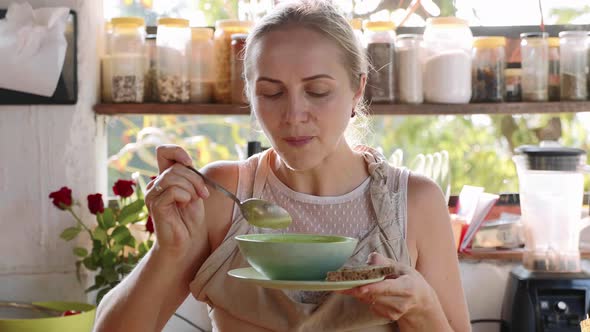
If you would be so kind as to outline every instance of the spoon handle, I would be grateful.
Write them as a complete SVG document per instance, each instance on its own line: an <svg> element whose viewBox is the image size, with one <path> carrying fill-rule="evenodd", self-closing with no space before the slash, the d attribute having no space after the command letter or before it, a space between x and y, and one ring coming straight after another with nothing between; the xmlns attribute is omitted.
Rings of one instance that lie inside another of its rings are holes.
<svg viewBox="0 0 590 332"><path fill-rule="evenodd" d="M221 192L225 195L233 200L239 205L241 205L241 201L233 194L223 187L207 177L193 167L191 166L185 166L197 174L203 179L206 184L213 187L217 190Z"/></svg>

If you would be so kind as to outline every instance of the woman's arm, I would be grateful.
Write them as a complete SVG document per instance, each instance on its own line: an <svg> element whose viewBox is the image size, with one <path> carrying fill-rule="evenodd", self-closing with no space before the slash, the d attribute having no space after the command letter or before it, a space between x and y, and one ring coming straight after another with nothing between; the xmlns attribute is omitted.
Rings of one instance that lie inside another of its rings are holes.
<svg viewBox="0 0 590 332"><path fill-rule="evenodd" d="M188 165L190 161L186 152L178 147L158 148L158 158L161 172L159 177L150 183L146 197L146 203L154 220L157 239L154 246L127 277L104 297L97 309L96 321L94 331L160 331L189 293L189 285L199 268L218 244L213 242L223 237L231 224L231 219L233 202L221 194L212 190L206 194L200 178L181 164L174 165L176 160ZM235 193L237 185L237 163L219 163L205 168L202 172Z"/></svg>

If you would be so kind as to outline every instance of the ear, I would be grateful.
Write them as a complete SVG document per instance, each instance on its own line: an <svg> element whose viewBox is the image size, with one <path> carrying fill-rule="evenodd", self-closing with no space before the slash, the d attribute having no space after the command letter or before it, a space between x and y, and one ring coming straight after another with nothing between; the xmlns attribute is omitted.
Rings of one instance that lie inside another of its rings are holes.
<svg viewBox="0 0 590 332"><path fill-rule="evenodd" d="M367 79L367 75L365 74L361 74L360 77L360 81L359 86L357 90L354 95L353 100L353 105L355 105L356 106L363 96L364 94L364 90L366 85Z"/></svg>

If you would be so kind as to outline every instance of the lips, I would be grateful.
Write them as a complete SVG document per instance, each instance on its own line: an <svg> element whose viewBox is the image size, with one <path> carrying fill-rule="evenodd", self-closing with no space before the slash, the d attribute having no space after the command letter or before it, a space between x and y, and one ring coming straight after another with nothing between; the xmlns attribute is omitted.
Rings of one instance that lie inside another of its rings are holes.
<svg viewBox="0 0 590 332"><path fill-rule="evenodd" d="M298 147L303 146L309 143L313 140L314 136L298 136L294 137L286 137L282 139L288 144L292 146Z"/></svg>

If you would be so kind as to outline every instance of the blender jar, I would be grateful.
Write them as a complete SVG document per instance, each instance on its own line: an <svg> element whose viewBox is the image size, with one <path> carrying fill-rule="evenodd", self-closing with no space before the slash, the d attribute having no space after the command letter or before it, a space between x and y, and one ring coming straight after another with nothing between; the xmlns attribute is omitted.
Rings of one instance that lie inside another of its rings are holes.
<svg viewBox="0 0 590 332"><path fill-rule="evenodd" d="M582 228L582 211L584 187L584 173L587 169L586 162L586 154L584 150L557 146L523 146L516 149L516 154L513 159L516 165L519 182L519 186L521 210L521 221L524 227L525 237L525 250L523 258L524 265L527 269L535 271L562 272L580 272L579 234Z"/></svg>

